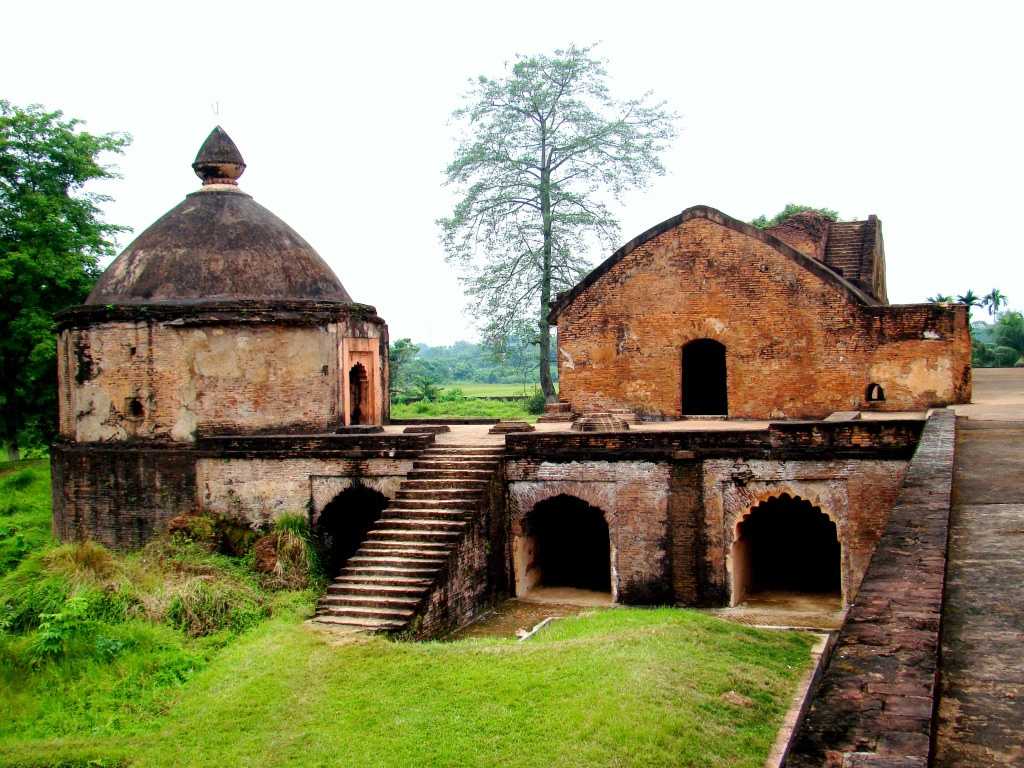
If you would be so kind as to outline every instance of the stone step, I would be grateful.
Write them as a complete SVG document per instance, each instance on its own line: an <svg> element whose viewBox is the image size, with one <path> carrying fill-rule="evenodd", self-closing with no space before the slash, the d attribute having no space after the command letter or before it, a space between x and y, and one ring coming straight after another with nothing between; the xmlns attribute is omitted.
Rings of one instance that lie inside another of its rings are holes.
<svg viewBox="0 0 1024 768"><path fill-rule="evenodd" d="M404 560L407 565L387 564L372 564L351 566L343 568L339 578L346 577L376 577L387 578L391 577L412 578L433 578L440 570L441 564L410 565L409 563L418 563L414 560Z"/></svg>
<svg viewBox="0 0 1024 768"><path fill-rule="evenodd" d="M466 508L424 509L399 509L389 508L386 512L387 517L395 519L404 519L417 518L443 520L466 520L470 518L472 514L472 510Z"/></svg>
<svg viewBox="0 0 1024 768"><path fill-rule="evenodd" d="M363 594L378 594L394 596L419 597L428 589L431 583L425 580L421 580L414 584L385 584L368 581L363 582L357 581L348 581L340 583L335 582L327 587L326 595Z"/></svg>
<svg viewBox="0 0 1024 768"><path fill-rule="evenodd" d="M446 518L416 517L389 517L379 519L378 525L395 530L446 530L460 533L467 525L465 520Z"/></svg>
<svg viewBox="0 0 1024 768"><path fill-rule="evenodd" d="M363 557L402 557L419 560L435 560L439 558L447 558L451 550L451 545L443 542L438 543L419 541L389 541L382 540L364 542L357 554Z"/></svg>
<svg viewBox="0 0 1024 768"><path fill-rule="evenodd" d="M475 499L394 499L382 513L382 516L386 516L390 510L429 510L452 509L471 510L479 506L480 498Z"/></svg>
<svg viewBox="0 0 1024 768"><path fill-rule="evenodd" d="M343 617L324 614L316 616L311 620L321 624L335 626L341 628L349 628L373 632L378 631L383 632L401 629L406 625L408 621L399 621L366 617Z"/></svg>
<svg viewBox="0 0 1024 768"><path fill-rule="evenodd" d="M456 469L442 469L438 468L418 469L413 468L407 475L408 480L439 480L443 479L490 480L495 473L495 469L478 469L474 468Z"/></svg>
<svg viewBox="0 0 1024 768"><path fill-rule="evenodd" d="M343 572L349 572L349 568L377 567L393 568L407 570L440 568L445 562L445 558L411 557L404 554L400 556L395 555L373 554L361 555L357 554L350 558Z"/></svg>
<svg viewBox="0 0 1024 768"><path fill-rule="evenodd" d="M463 470L469 469L494 470L499 464L499 460L470 459L440 458L436 459L416 459L413 464L413 470L450 470L454 469Z"/></svg>
<svg viewBox="0 0 1024 768"><path fill-rule="evenodd" d="M317 606L326 612L333 608L363 607L389 609L415 609L422 600L422 592L416 596L391 596L382 594L378 591L372 594L333 594L322 597Z"/></svg>
<svg viewBox="0 0 1024 768"><path fill-rule="evenodd" d="M434 530L423 527L408 529L390 527L383 529L373 529L368 535L368 539L418 540L427 541L455 541L462 535L462 531L448 530Z"/></svg>
<svg viewBox="0 0 1024 768"><path fill-rule="evenodd" d="M487 481L481 480L453 478L406 480L401 484L399 494L404 490L440 490L463 491L478 491L482 493L488 484Z"/></svg>
<svg viewBox="0 0 1024 768"><path fill-rule="evenodd" d="M429 457L449 456L466 457L489 457L499 458L504 455L505 449L501 447L483 447L457 448L446 446L441 447L434 447L427 449L419 455L424 458Z"/></svg>
<svg viewBox="0 0 1024 768"><path fill-rule="evenodd" d="M403 487L396 494L396 499L408 500L453 499L478 502L483 496L483 488L456 489L446 488L424 489L419 488L407 489Z"/></svg>
<svg viewBox="0 0 1024 768"><path fill-rule="evenodd" d="M321 615L339 617L375 618L406 622L413 617L414 612L413 608L397 608L362 606L353 605L347 606L332 605L325 609Z"/></svg>
<svg viewBox="0 0 1024 768"><path fill-rule="evenodd" d="M432 579L412 577L381 575L375 576L371 575L353 576L337 576L328 588L328 591L337 585L364 585L373 584L383 586L406 587L429 587L432 583Z"/></svg>

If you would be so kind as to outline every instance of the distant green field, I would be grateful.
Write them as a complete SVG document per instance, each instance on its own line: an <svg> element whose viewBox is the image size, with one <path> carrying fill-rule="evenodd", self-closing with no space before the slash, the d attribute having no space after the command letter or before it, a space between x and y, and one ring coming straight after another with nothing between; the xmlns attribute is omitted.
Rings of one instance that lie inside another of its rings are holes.
<svg viewBox="0 0 1024 768"><path fill-rule="evenodd" d="M453 382L440 385L446 390L459 389L467 397L503 397L520 396L527 397L540 387L536 384L501 384Z"/></svg>

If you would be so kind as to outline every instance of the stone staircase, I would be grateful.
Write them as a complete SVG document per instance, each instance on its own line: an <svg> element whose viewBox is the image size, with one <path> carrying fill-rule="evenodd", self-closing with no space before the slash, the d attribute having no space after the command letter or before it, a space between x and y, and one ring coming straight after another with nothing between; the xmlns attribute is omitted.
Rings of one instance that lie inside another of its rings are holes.
<svg viewBox="0 0 1024 768"><path fill-rule="evenodd" d="M450 554L461 537L472 515L480 510L487 488L500 464L504 446L445 445L428 448L419 456L388 507L384 510L358 551L349 559L319 601L314 621L354 629L391 632L403 630L416 615L439 577L447 567Z"/></svg>
<svg viewBox="0 0 1024 768"><path fill-rule="evenodd" d="M863 254L865 222L836 222L831 225L828 239L826 244L825 263L841 272L843 276L849 280L857 280L866 277L861 274Z"/></svg>

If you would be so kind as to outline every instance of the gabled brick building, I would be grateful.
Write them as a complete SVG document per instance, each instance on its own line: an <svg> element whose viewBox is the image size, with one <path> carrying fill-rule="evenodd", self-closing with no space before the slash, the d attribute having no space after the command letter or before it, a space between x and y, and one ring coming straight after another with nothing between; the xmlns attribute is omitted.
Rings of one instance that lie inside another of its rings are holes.
<svg viewBox="0 0 1024 768"><path fill-rule="evenodd" d="M970 401L971 386L969 319L965 306L887 304L884 251L879 220L837 223L812 213L797 215L764 232L706 206L695 206L658 225L626 244L570 291L557 297L549 320L558 327L560 397L575 411L628 409L647 419L671 419L702 414L754 419L820 418L837 411L870 410L905 411Z"/></svg>

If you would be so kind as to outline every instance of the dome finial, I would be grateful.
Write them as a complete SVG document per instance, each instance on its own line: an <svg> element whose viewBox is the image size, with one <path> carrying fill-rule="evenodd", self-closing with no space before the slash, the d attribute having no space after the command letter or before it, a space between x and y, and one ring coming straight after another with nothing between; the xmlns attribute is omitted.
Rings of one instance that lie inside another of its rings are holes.
<svg viewBox="0 0 1024 768"><path fill-rule="evenodd" d="M219 184L237 185L237 179L244 173L246 165L236 145L228 135L220 126L216 126L203 143L192 165L193 169L204 185Z"/></svg>

